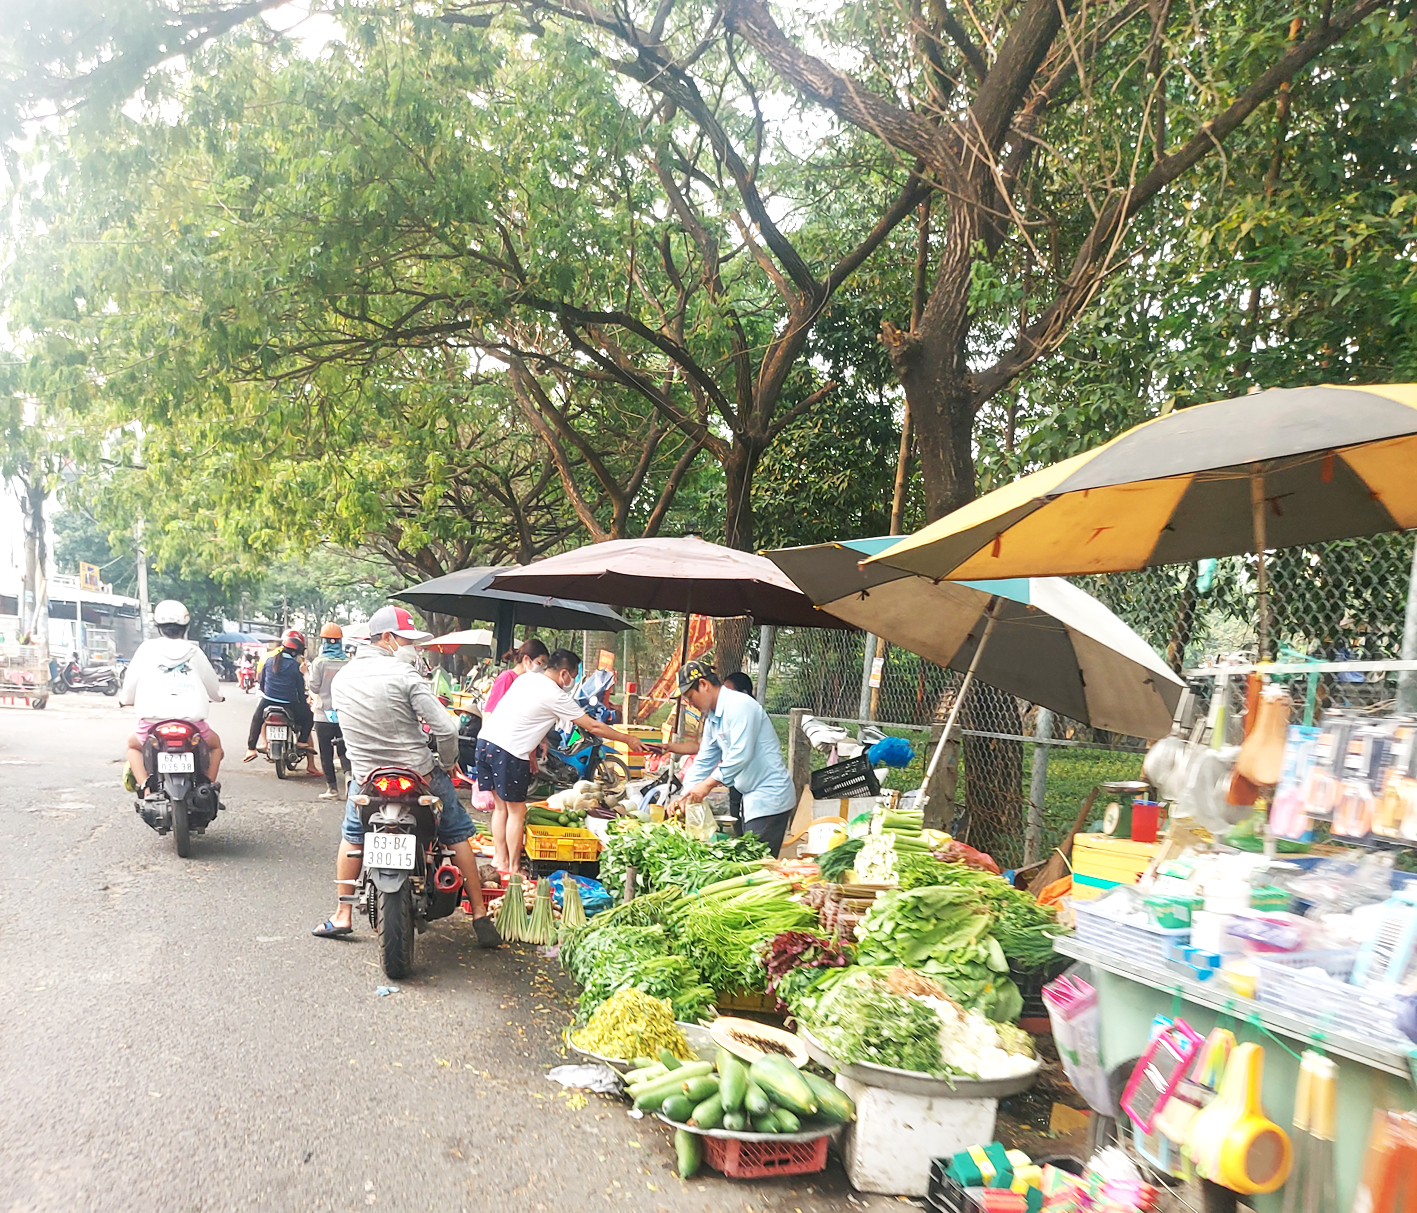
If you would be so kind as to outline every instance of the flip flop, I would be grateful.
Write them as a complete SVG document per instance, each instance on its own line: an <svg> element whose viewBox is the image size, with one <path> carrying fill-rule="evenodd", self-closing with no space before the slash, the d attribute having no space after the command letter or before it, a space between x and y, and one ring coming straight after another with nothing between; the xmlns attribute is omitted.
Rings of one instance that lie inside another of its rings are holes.
<svg viewBox="0 0 1417 1213"><path fill-rule="evenodd" d="M353 935L353 926L336 927L331 920L327 920L320 926L311 930L311 934L318 938L338 938Z"/></svg>
<svg viewBox="0 0 1417 1213"><path fill-rule="evenodd" d="M243 756L241 761L244 763L248 763L255 760L259 756L258 752L252 752Z"/></svg>

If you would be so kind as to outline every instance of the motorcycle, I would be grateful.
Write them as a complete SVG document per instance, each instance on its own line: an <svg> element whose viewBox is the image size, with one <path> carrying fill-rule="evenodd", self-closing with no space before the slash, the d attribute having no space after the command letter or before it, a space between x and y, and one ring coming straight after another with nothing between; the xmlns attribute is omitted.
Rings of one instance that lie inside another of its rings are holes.
<svg viewBox="0 0 1417 1213"><path fill-rule="evenodd" d="M185 858L191 854L191 832L203 833L224 807L219 800L219 784L212 783L205 774L208 756L207 747L195 725L187 721L174 719L159 722L152 727L145 741L143 750L145 767L159 776L161 788L137 800L135 808L139 816L160 835L172 832L178 856Z"/></svg>
<svg viewBox="0 0 1417 1213"><path fill-rule="evenodd" d="M112 696L118 693L121 683L116 669L110 665L95 665L81 666L76 656L58 670L51 682L51 689L56 695L69 692L90 691Z"/></svg>
<svg viewBox="0 0 1417 1213"><path fill-rule="evenodd" d="M615 754L606 752L605 743L596 735L586 736L574 727L566 733L553 732L549 737L547 754L538 759L538 771L533 785L538 797L573 786L577 781L590 780L599 783L607 790L622 790L628 782L630 773L627 764ZM588 715L601 722L614 724L618 719L618 712L606 701L615 676L607 671L593 671L575 692L576 701Z"/></svg>
<svg viewBox="0 0 1417 1213"><path fill-rule="evenodd" d="M267 760L275 763L277 777L284 780L289 773L297 771L305 759L305 753L297 743L295 726L289 714L281 705L270 704L264 709L262 731L265 739Z"/></svg>
<svg viewBox="0 0 1417 1213"><path fill-rule="evenodd" d="M237 681L243 693L249 693L256 683L256 671L253 666L243 665L237 670Z"/></svg>
<svg viewBox="0 0 1417 1213"><path fill-rule="evenodd" d="M391 766L375 770L354 798L364 832L361 869L353 892L340 898L366 914L373 930L379 935L383 970L388 978L398 981L412 972L416 933L425 930L429 922L452 914L461 901L463 876L453 861L453 852L438 841L437 830L442 805L421 776L407 768Z"/></svg>

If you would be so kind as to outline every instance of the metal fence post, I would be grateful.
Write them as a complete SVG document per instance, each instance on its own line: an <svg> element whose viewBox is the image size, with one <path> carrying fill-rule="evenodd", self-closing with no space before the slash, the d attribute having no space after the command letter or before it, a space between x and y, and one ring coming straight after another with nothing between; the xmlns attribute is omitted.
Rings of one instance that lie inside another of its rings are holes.
<svg viewBox="0 0 1417 1213"><path fill-rule="evenodd" d="M870 718L871 696L870 680L877 649L877 638L874 634L866 633L863 649L863 660L857 717L863 720Z"/></svg>
<svg viewBox="0 0 1417 1213"><path fill-rule="evenodd" d="M796 795L800 799L803 790L810 782L810 756L811 746L802 726L803 719L809 714L806 709L794 708L789 711L789 728L787 765L794 784Z"/></svg>
<svg viewBox="0 0 1417 1213"><path fill-rule="evenodd" d="M1051 747L1045 743L1053 737L1054 712L1046 708L1040 708L1036 719L1030 781L1030 800L1024 842L1024 867L1041 859L1044 819L1044 806L1049 758Z"/></svg>
<svg viewBox="0 0 1417 1213"><path fill-rule="evenodd" d="M1403 660L1417 660L1417 546L1414 546L1404 618L1404 623L1399 656ZM1397 680L1396 711L1409 714L1417 709L1417 672L1403 670Z"/></svg>

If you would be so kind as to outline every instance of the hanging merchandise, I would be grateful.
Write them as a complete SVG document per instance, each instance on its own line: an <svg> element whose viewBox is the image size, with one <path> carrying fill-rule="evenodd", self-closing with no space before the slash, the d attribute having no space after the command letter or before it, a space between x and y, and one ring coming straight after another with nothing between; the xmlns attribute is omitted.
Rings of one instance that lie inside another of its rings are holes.
<svg viewBox="0 0 1417 1213"><path fill-rule="evenodd" d="M1277 1190L1288 1176L1292 1159L1292 1148L1288 1135L1265 1115L1262 1104L1263 1047L1252 1043L1239 1044L1231 1053L1217 1099L1193 1121L1185 1146L1199 1176L1243 1194L1267 1193Z"/></svg>
<svg viewBox="0 0 1417 1213"><path fill-rule="evenodd" d="M1042 999L1048 1010L1055 1043L1066 1074L1073 1086L1095 1112L1109 1116L1116 1114L1106 1069L1101 1060L1100 1037L1100 1017L1095 989L1087 982L1070 974L1065 974L1043 986Z"/></svg>
<svg viewBox="0 0 1417 1213"><path fill-rule="evenodd" d="M1146 1134L1152 1133L1156 1118L1186 1074L1202 1043L1202 1039L1182 1019L1174 1022L1163 1021L1138 1062L1121 1098L1121 1105L1134 1124Z"/></svg>
<svg viewBox="0 0 1417 1213"><path fill-rule="evenodd" d="M1417 1186L1411 1178L1417 1171L1417 1120L1410 1114L1379 1109L1374 1115L1362 1177L1353 1204L1354 1213L1417 1213Z"/></svg>
<svg viewBox="0 0 1417 1213"><path fill-rule="evenodd" d="M1326 1213L1337 1208L1333 1146L1336 1131L1337 1064L1313 1050L1306 1050L1302 1056L1296 1089L1294 1117L1294 1164L1285 1188L1283 1213Z"/></svg>

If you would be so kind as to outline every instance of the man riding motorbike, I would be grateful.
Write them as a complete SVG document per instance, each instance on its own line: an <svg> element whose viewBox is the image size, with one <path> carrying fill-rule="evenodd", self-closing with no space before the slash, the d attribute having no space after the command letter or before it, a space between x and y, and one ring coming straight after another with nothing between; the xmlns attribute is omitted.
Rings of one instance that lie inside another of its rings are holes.
<svg viewBox="0 0 1417 1213"><path fill-rule="evenodd" d="M336 869L337 891L347 893L360 873L364 831L354 797L373 772L382 767L399 766L419 773L442 803L437 835L452 851L473 911L473 923L479 947L495 948L502 940L482 901L482 880L470 841L476 829L455 791L449 772L456 769L458 752L458 722L438 701L428 683L416 672L416 642L432 635L417 629L407 609L389 606L378 609L368 622L370 640L332 681L332 697L352 769ZM332 917L311 931L317 937L332 938L352 935L352 905L340 901ZM429 726L442 766L435 765L422 725Z"/></svg>
<svg viewBox="0 0 1417 1213"><path fill-rule="evenodd" d="M128 765L140 795L157 790L156 776L148 773L143 762L143 745L153 725L164 720L182 719L195 725L208 747L207 777L215 784L223 754L219 737L206 722L208 703L223 701L215 671L196 643L186 638L191 616L181 602L165 599L154 608L153 619L160 636L143 642L129 662L119 695L119 704L136 707L140 725L127 741Z"/></svg>
<svg viewBox="0 0 1417 1213"><path fill-rule="evenodd" d="M283 634L281 649L264 663L258 676L262 696L253 714L248 735L248 749L242 762L251 762L258 757L258 746L267 706L278 705L288 710L296 726L298 743L307 753L307 775L318 775L322 772L315 765L314 750L310 743L310 736L313 725L313 713L308 701L300 659L306 648L305 636L295 628Z"/></svg>

